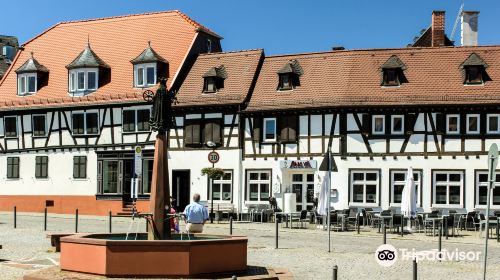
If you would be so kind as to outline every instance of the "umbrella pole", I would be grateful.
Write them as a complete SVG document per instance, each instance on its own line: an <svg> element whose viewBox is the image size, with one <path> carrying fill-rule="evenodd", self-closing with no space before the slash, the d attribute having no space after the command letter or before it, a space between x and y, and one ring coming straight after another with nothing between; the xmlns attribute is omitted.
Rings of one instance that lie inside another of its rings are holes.
<svg viewBox="0 0 500 280"><path fill-rule="evenodd" d="M328 237L328 252L331 252L331 216L330 212L331 204L331 152L329 147L328 152L328 168L327 172L328 178L328 186L327 209L327 219L328 225L327 223Z"/></svg>

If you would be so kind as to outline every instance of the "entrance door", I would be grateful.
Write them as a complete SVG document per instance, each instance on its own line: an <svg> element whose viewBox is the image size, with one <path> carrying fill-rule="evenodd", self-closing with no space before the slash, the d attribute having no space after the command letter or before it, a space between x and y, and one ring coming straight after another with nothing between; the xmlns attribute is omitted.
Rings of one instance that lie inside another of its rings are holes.
<svg viewBox="0 0 500 280"><path fill-rule="evenodd" d="M297 211L306 210L313 210L314 188L314 173L291 173L292 190L296 195L296 201Z"/></svg>
<svg viewBox="0 0 500 280"><path fill-rule="evenodd" d="M190 202L191 199L190 194L190 184L191 186L190 177L190 170L172 170L172 197L176 200L174 204L174 208L175 208L177 212L183 212L185 208Z"/></svg>
<svg viewBox="0 0 500 280"><path fill-rule="evenodd" d="M123 178L122 182L123 182L122 188L123 192L122 191L123 197L123 201L126 202L132 201L131 196L131 183L133 178L134 172L134 167L133 160L131 159L126 159L124 160L123 161Z"/></svg>

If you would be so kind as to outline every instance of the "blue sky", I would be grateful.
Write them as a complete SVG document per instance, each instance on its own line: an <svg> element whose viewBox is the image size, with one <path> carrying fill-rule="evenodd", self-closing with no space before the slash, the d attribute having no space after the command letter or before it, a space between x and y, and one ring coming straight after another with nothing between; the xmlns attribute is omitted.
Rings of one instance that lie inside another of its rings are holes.
<svg viewBox="0 0 500 280"><path fill-rule="evenodd" d="M420 30L431 25L431 10L446 10L446 32L450 34L461 2L465 2L465 10L479 10L479 41L481 45L500 44L500 33L497 29L500 25L500 1L474 0L369 0L249 0L91 0L79 1L57 0L24 0L22 1L10 1L0 19L0 33L17 36L21 43L33 37L57 22L155 11L178 9L202 24L212 29L225 38L222 42L224 50L235 50L257 48L264 48L267 54L292 53L329 50L332 46L343 46L349 49L368 48L384 48L403 47L410 43ZM459 28L455 39L459 42Z"/></svg>

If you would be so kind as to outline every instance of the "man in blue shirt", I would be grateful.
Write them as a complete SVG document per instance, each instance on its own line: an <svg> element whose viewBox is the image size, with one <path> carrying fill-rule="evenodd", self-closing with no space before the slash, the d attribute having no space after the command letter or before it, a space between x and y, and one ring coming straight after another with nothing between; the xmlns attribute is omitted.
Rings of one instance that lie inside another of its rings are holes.
<svg viewBox="0 0 500 280"><path fill-rule="evenodd" d="M184 211L187 220L187 224L186 229L189 233L200 233L203 231L203 227L205 223L209 218L208 211L204 206L199 203L200 199L200 194L196 193L193 196L193 202L187 206Z"/></svg>

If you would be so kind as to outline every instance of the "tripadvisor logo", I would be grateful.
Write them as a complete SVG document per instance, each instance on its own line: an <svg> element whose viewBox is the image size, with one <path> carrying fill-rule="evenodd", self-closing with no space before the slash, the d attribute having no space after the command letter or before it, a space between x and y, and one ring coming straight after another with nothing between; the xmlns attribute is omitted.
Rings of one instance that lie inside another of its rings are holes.
<svg viewBox="0 0 500 280"><path fill-rule="evenodd" d="M398 253L395 247L389 244L381 244L377 249L375 253L375 258L377 263L382 266L386 267L390 267L391 266L396 262L398 257Z"/></svg>

